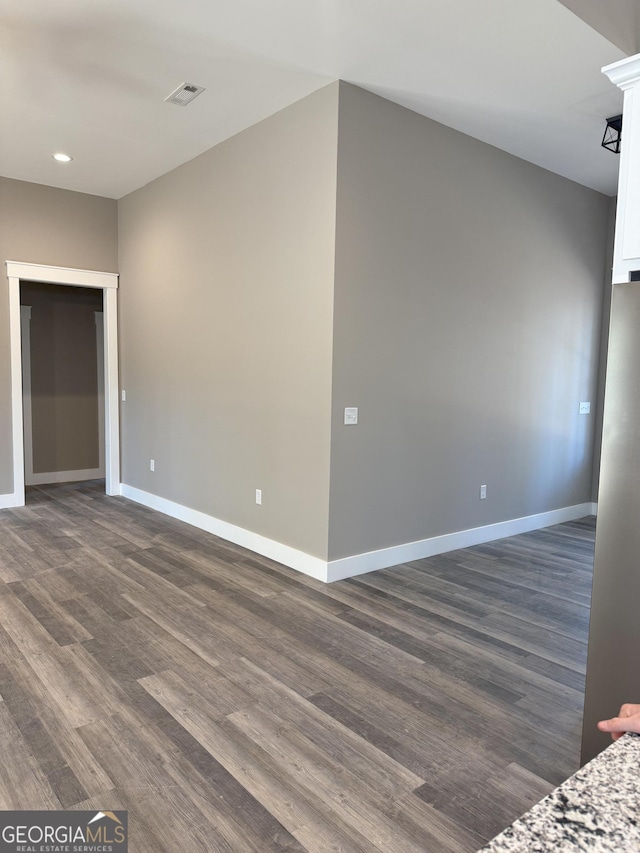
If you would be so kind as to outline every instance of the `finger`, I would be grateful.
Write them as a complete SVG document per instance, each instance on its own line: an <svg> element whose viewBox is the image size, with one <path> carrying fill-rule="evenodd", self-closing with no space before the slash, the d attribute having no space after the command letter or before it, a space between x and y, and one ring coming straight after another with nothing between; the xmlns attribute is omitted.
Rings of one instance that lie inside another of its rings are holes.
<svg viewBox="0 0 640 853"><path fill-rule="evenodd" d="M606 720L600 721L597 724L599 730L606 732L622 732L626 731L625 725L626 727L628 724L628 719L617 717Z"/></svg>

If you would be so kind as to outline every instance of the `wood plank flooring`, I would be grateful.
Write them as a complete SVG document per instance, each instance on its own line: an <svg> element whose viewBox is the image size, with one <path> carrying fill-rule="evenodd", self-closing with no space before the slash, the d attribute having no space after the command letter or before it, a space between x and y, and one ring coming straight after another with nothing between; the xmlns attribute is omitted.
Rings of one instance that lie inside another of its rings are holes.
<svg viewBox="0 0 640 853"><path fill-rule="evenodd" d="M30 488L27 507L0 512L0 809L128 809L132 853L265 853L271 851L419 853L463 853L476 850L578 767L595 520L583 520L325 585L203 532L119 498L106 498L102 482Z"/></svg>

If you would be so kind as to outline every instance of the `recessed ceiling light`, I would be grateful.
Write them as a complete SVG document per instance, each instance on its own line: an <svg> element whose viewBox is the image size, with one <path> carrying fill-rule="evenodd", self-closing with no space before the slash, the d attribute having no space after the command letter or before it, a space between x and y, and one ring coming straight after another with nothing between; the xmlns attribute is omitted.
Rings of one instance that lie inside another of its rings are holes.
<svg viewBox="0 0 640 853"><path fill-rule="evenodd" d="M72 161L74 158L69 155L61 152L53 154L53 158L59 162L64 162L64 163Z"/></svg>

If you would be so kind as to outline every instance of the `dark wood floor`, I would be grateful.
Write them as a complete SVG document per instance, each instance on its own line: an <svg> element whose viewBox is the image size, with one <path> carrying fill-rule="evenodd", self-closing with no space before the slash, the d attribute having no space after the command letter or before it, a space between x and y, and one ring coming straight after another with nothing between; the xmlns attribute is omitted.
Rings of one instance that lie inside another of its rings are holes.
<svg viewBox="0 0 640 853"><path fill-rule="evenodd" d="M31 488L27 507L0 512L0 809L128 809L132 853L235 853L275 851L383 851L387 853L474 851L578 767L594 525L587 519L397 567L326 586L202 532L119 498L106 498L101 483Z"/></svg>

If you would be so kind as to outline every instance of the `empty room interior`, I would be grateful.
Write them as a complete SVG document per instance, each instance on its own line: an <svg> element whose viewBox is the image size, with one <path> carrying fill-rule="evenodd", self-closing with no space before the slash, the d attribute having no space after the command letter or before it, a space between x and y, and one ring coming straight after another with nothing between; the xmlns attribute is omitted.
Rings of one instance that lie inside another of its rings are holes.
<svg viewBox="0 0 640 853"><path fill-rule="evenodd" d="M0 13L2 94L0 159L0 811L127 812L130 851L473 853L556 788L607 744L588 735L602 715L613 716L635 682L615 671L607 689L596 690L613 621L633 620L593 582L594 552L612 531L617 482L600 487L609 387L612 282L633 282L637 256L621 248L622 214L640 225L640 201L630 189L621 215L615 118L634 105L601 69L640 53L640 12L633 1L557 0L359 3L162 0L62 0L53 5L7 0ZM585 678L595 699L585 713Z"/></svg>

